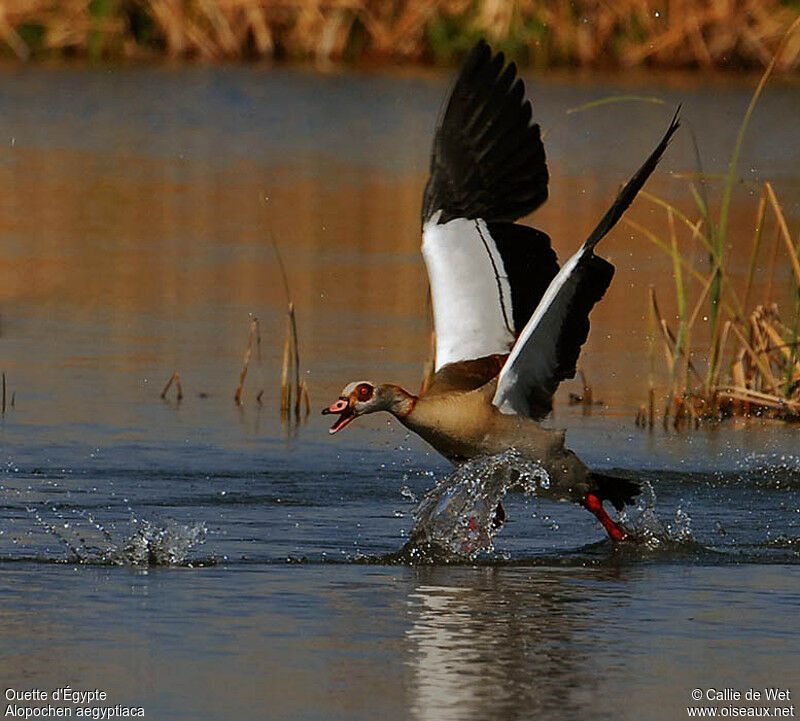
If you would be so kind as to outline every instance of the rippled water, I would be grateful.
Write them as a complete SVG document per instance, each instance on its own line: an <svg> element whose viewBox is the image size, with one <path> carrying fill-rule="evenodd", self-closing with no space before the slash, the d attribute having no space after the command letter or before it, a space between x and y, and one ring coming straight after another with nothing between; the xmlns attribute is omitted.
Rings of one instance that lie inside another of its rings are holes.
<svg viewBox="0 0 800 721"><path fill-rule="evenodd" d="M428 346L425 276L418 253L418 213L431 129L446 82L444 76L318 75L292 70L232 69L22 70L0 78L0 360L10 394L0 429L0 674L10 688L104 688L113 702L142 706L150 718L239 719L681 718L697 686L791 686L797 677L800 587L800 457L797 428L757 424L686 433L638 431L632 418L647 389L646 290L670 271L660 254L620 229L603 246L619 270L599 309L581 363L604 405L587 417L560 397L551 426L568 428L567 442L591 467L642 480L645 492L621 520L632 539L615 547L586 510L536 498L546 475L510 453L456 470L386 417L361 418L332 439L317 412L349 381L365 377L417 387ZM750 90L742 85L537 78L530 85L545 131L553 181L551 199L539 218L563 257L593 225L617 186L659 135L667 118L660 106L633 104L567 116L566 110L611 92L634 92L682 102L710 172L722 171ZM753 119L741 164L748 180L774 179L793 229L800 215L797 137L798 89L787 84L769 90ZM278 241L289 275L314 413L298 430L284 429L278 413L286 302L269 235ZM241 408L233 403L252 312L259 318L262 340L249 369ZM674 142L663 170L693 167L694 153L686 134ZM733 225L749 240L751 189L739 187ZM652 188L683 203L686 187L663 173ZM183 400L158 395L175 369L181 373ZM734 279L746 271L749 249L732 245ZM491 524L500 500L508 517L500 529ZM650 208L638 205L638 218L654 220Z"/></svg>

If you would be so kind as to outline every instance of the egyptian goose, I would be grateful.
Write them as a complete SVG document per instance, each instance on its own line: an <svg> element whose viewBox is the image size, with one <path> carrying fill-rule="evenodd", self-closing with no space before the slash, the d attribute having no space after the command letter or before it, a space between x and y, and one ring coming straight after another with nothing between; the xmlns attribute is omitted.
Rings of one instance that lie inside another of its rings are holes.
<svg viewBox="0 0 800 721"><path fill-rule="evenodd" d="M548 197L548 173L539 125L531 123L532 110L514 63L505 66L502 52L493 56L489 46L481 40L466 57L435 132L429 178L424 192L422 210L423 254L430 280L436 336L435 375L426 393L417 396L394 384L350 383L322 414L339 414L329 433L337 433L360 415L386 410L453 463L512 449L542 465L550 477L550 496L580 503L595 515L615 542L626 536L602 506L607 499L619 512L640 493L639 483L591 472L564 444L564 431L544 429L539 423L552 409L553 396L561 380L574 377L581 346L588 338L590 309L604 296L615 268L593 250L621 217L656 166L679 124L677 111L660 143L623 189L587 240L560 270L546 233L514 222L538 208Z"/></svg>

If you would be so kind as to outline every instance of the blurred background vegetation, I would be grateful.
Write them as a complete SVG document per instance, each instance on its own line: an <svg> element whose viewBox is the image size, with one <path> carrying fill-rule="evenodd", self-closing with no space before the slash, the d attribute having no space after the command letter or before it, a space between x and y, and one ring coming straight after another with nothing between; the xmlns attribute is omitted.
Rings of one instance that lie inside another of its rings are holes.
<svg viewBox="0 0 800 721"><path fill-rule="evenodd" d="M25 60L80 58L95 61L182 59L217 62L268 59L296 61L368 63L397 62L444 64L456 63L478 37L485 37L520 61L539 68L558 66L604 68L649 67L746 69L766 67L783 35L800 13L800 0L559 0L0 0L0 38L5 56ZM788 41L776 63L776 70L797 71L800 66L800 37L799 33Z"/></svg>

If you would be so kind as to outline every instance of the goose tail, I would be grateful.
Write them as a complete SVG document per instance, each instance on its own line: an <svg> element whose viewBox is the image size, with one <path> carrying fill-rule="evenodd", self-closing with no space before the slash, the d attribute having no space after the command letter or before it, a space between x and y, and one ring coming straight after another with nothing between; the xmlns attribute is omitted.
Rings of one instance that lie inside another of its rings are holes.
<svg viewBox="0 0 800 721"><path fill-rule="evenodd" d="M595 495L601 502L607 500L611 503L618 512L623 510L626 505L630 505L634 503L636 498L641 492L641 483L630 479L592 472L592 478L596 487Z"/></svg>

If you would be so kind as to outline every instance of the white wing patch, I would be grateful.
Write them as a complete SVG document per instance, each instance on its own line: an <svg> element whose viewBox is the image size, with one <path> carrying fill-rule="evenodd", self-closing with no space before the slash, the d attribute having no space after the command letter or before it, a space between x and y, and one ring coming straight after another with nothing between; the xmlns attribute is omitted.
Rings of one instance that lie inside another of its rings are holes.
<svg viewBox="0 0 800 721"><path fill-rule="evenodd" d="M527 389L533 386L545 388L553 377L558 366L558 339L572 299L577 289L578 281L573 274L578 263L586 251L585 244L562 268L550 284L532 316L517 341L500 374L493 403L502 413L527 415ZM524 377L524 384L518 381Z"/></svg>
<svg viewBox="0 0 800 721"><path fill-rule="evenodd" d="M449 363L479 358L489 355L507 353L514 342L511 290L502 259L483 220L454 219L444 224L436 223L442 212L438 211L424 224L422 251L430 279L436 335L436 370Z"/></svg>

